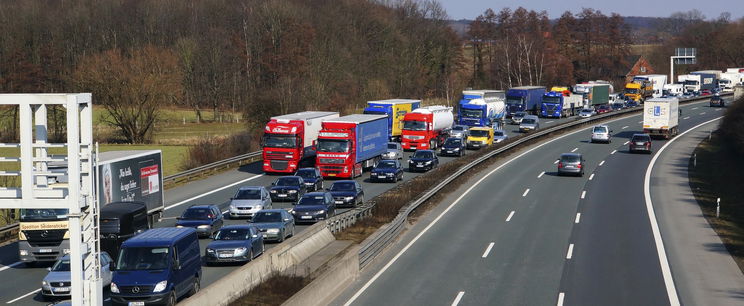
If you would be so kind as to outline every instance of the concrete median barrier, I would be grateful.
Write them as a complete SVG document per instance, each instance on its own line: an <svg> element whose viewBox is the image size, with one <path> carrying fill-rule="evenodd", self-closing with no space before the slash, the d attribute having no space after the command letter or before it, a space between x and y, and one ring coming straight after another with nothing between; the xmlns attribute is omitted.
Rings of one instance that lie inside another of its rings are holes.
<svg viewBox="0 0 744 306"><path fill-rule="evenodd" d="M349 285L359 276L359 245L349 248L340 259L330 263L326 271L316 278L308 285L285 302L282 306L298 306L327 305L332 301Z"/></svg>

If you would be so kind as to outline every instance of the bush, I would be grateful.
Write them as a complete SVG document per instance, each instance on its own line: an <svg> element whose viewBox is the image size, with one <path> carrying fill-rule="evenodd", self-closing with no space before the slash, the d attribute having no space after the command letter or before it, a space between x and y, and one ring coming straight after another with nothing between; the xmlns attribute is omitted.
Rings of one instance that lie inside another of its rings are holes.
<svg viewBox="0 0 744 306"><path fill-rule="evenodd" d="M245 131L225 137L209 136L201 137L197 142L189 148L187 160L184 162L182 170L186 170L235 156L255 151L259 149L259 141L262 131Z"/></svg>
<svg viewBox="0 0 744 306"><path fill-rule="evenodd" d="M730 148L740 155L744 155L744 96L733 103L729 104L719 129L720 134L725 141L724 143L730 144L729 148Z"/></svg>

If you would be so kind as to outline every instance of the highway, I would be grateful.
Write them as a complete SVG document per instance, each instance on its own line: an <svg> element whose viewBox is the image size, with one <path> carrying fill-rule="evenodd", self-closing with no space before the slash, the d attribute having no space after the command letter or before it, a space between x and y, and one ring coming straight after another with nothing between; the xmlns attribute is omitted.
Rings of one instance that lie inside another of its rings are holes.
<svg viewBox="0 0 744 306"><path fill-rule="evenodd" d="M632 134L642 131L641 114L607 122L614 134L613 142L609 144L588 143L590 132L588 128L540 143L492 166L451 194L406 231L386 254L377 259L362 274L332 305L635 305L669 305L670 298L651 226L644 195L644 177L653 154L628 154L626 142ZM722 115L723 108L708 108L707 101L681 106L680 132ZM557 177L555 162L559 155L568 152L582 153L587 163L585 177ZM654 140L653 148L655 154L667 141Z"/></svg>
<svg viewBox="0 0 744 306"><path fill-rule="evenodd" d="M269 186L279 175L263 175L260 163L254 163L226 172L170 189L165 192L166 210L162 221L157 223L155 227L166 227L175 225L175 219L189 206L197 204L218 204L225 212L229 204L229 200L240 186ZM0 247L0 296L0 303L19 305L46 305L39 292L42 278L49 272L45 269L51 265L35 267L27 267L23 264L18 262L18 250L16 242ZM207 286L233 270L235 266L203 266L202 288ZM369 173L365 172L363 176L356 179L363 184L366 199L370 199L396 185L391 183L369 183ZM571 117L560 119L541 119L541 127L547 127L577 119ZM511 138L519 134L516 125L506 125L505 130ZM244 224L247 220L234 220L226 219L225 225L236 224ZM404 172L404 181L422 174L420 173ZM274 203L274 208L291 208L291 203ZM200 243L202 255L210 239L201 239ZM451 161L454 157L439 157L441 165ZM297 225L297 232L302 231L308 225ZM265 248L269 249L276 244L267 244ZM108 289L104 288L104 295L108 295ZM347 209L338 209L339 214ZM406 158L410 156L411 152L406 152ZM329 180L324 185L330 187Z"/></svg>

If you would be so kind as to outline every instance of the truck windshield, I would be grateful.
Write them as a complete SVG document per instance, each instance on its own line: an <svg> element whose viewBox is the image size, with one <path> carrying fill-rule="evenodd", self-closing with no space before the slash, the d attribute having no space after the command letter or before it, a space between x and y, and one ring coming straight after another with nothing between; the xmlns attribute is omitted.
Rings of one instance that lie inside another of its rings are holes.
<svg viewBox="0 0 744 306"><path fill-rule="evenodd" d="M426 122L422 121L403 121L403 130L420 131L425 131L426 129Z"/></svg>
<svg viewBox="0 0 744 306"><path fill-rule="evenodd" d="M542 102L544 103L548 103L557 104L561 102L561 97L556 97L544 96Z"/></svg>
<svg viewBox="0 0 744 306"><path fill-rule="evenodd" d="M461 109L461 113L462 117L467 118L481 118L482 112L482 110L466 109Z"/></svg>
<svg viewBox="0 0 744 306"><path fill-rule="evenodd" d="M263 140L264 147L283 148L293 148L297 147L297 141L295 136L293 135L269 134L265 134Z"/></svg>
<svg viewBox="0 0 744 306"><path fill-rule="evenodd" d="M130 247L121 249L118 259L116 269L120 271L151 270L162 270L168 268L169 260L169 247Z"/></svg>
<svg viewBox="0 0 744 306"><path fill-rule="evenodd" d="M636 94L638 93L638 89L627 89L625 90L626 94Z"/></svg>
<svg viewBox="0 0 744 306"><path fill-rule="evenodd" d="M119 219L111 218L101 218L100 221L100 233L103 234L115 234L119 233L120 229L120 221Z"/></svg>
<svg viewBox="0 0 744 306"><path fill-rule="evenodd" d="M485 130L479 130L473 129L475 130L470 130L470 135L476 137L488 137L489 132Z"/></svg>
<svg viewBox="0 0 744 306"><path fill-rule="evenodd" d="M63 220L67 219L68 209L20 209L20 221L24 222L45 221L52 221Z"/></svg>
<svg viewBox="0 0 744 306"><path fill-rule="evenodd" d="M317 143L317 151L322 152L348 152L349 148L349 140L319 139Z"/></svg>
<svg viewBox="0 0 744 306"><path fill-rule="evenodd" d="M506 100L506 104L509 105L521 105L523 102L522 98L520 97L507 96Z"/></svg>
<svg viewBox="0 0 744 306"><path fill-rule="evenodd" d="M692 80L686 80L684 84L687 85L698 85L699 83L698 81Z"/></svg>

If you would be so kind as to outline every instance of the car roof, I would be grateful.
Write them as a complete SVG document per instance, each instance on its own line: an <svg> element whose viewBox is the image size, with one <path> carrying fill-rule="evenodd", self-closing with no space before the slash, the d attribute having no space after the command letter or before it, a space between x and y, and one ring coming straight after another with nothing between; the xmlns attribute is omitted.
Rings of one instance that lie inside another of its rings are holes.
<svg viewBox="0 0 744 306"><path fill-rule="evenodd" d="M324 191L317 191L313 192L305 193L303 197L318 196L322 196L330 192Z"/></svg>
<svg viewBox="0 0 744 306"><path fill-rule="evenodd" d="M312 167L303 167L305 168L301 168L297 169L297 171L306 170L316 170L316 168Z"/></svg>
<svg viewBox="0 0 744 306"><path fill-rule="evenodd" d="M147 212L147 208L145 203L141 202L113 202L115 203L110 203L103 206L100 211L100 218L109 218L120 217L127 214L133 214L139 212Z"/></svg>
<svg viewBox="0 0 744 306"><path fill-rule="evenodd" d="M597 128L595 127L601 127L608 128L608 126L606 125L597 125L593 127Z"/></svg>
<svg viewBox="0 0 744 306"><path fill-rule="evenodd" d="M650 135L649 134L641 133L635 133L637 134L633 134L632 137L637 137L635 136L644 137L650 137Z"/></svg>
<svg viewBox="0 0 744 306"><path fill-rule="evenodd" d="M298 176L290 175L292 176L282 176L276 179L279 180L277 179L288 178L293 178L298 179L302 177Z"/></svg>
<svg viewBox="0 0 744 306"><path fill-rule="evenodd" d="M416 150L418 151L414 152L414 154L418 152L429 152L433 153L435 151L429 150Z"/></svg>
<svg viewBox="0 0 744 306"><path fill-rule="evenodd" d="M266 187L262 186L242 186L238 189L241 190L245 190L258 189L262 189Z"/></svg>
<svg viewBox="0 0 744 306"><path fill-rule="evenodd" d="M563 153L562 152L561 157L567 157L571 156L580 157L583 155L580 153Z"/></svg>
<svg viewBox="0 0 744 306"><path fill-rule="evenodd" d="M265 212L276 212L287 211L284 209L263 209L259 211L256 213Z"/></svg>
<svg viewBox="0 0 744 306"><path fill-rule="evenodd" d="M334 181L333 184L338 183L347 183L351 182L355 183L357 181L353 180L337 180L339 181Z"/></svg>
<svg viewBox="0 0 744 306"><path fill-rule="evenodd" d="M530 118L534 119L538 119L538 116L534 115L527 115L526 114L525 119Z"/></svg>
<svg viewBox="0 0 744 306"><path fill-rule="evenodd" d="M190 235L195 235L196 233L195 229L188 227L179 228L173 227L166 227L164 228L157 228L148 230L125 241L122 246L135 247L147 247L168 246L179 240L189 236Z"/></svg>
<svg viewBox="0 0 744 306"><path fill-rule="evenodd" d="M252 227L256 227L254 225L244 224L239 224L237 225L226 225L220 228L222 229L219 230L232 229L248 229Z"/></svg>

